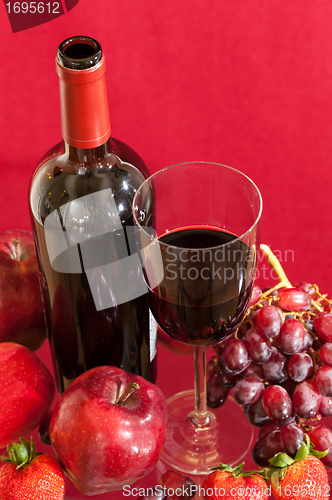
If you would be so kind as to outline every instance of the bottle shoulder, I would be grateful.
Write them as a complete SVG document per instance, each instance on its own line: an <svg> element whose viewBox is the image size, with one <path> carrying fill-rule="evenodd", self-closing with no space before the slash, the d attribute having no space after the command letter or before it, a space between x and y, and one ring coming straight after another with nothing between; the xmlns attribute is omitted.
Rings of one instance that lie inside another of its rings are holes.
<svg viewBox="0 0 332 500"><path fill-rule="evenodd" d="M149 174L146 165L139 155L131 148L117 139L112 139L110 146L103 156L91 160L87 163L74 161L66 149L63 143L59 143L49 150L40 160L30 182L30 191L29 195L30 209L35 220L42 225L44 220L52 211L57 210L63 205L83 196L107 189L113 195L116 205L121 209L123 222L131 217L131 204L136 191L140 185Z"/></svg>
<svg viewBox="0 0 332 500"><path fill-rule="evenodd" d="M150 172L147 165L139 154L132 148L129 145L118 139L111 137L110 142L110 148L112 152L124 161L136 166L140 171L143 175L145 179L150 176Z"/></svg>

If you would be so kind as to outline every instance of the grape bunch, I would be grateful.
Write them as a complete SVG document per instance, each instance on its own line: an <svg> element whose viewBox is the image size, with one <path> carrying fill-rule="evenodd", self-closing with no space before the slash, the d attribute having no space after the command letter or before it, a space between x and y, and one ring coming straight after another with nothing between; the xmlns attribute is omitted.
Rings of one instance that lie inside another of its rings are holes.
<svg viewBox="0 0 332 500"><path fill-rule="evenodd" d="M247 313L238 330L231 338L214 346L215 354L208 362L207 398L209 407L216 408L223 406L231 390L236 402L243 407L246 416L252 425L259 427L258 439L252 450L252 455L256 464L263 467L269 464L267 460L282 450L294 458L303 441L304 433L308 433L311 440L317 450L329 449L329 453L322 459L325 465L332 466L332 430L326 425L315 425L324 417L332 416L332 301L320 292L318 286L303 281L292 286L285 274L280 263L268 247L261 245L262 250L279 277L279 284L263 291L258 285L254 286Z"/></svg>

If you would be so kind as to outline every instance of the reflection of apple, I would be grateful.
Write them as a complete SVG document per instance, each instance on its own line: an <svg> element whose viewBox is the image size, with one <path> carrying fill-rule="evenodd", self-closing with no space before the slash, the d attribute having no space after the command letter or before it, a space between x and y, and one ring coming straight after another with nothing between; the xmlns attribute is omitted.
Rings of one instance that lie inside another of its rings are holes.
<svg viewBox="0 0 332 500"><path fill-rule="evenodd" d="M0 343L9 341L22 344L33 350L38 349L46 338L46 331L43 313L43 308L39 280L39 272L32 233L24 230L13 230L0 233Z"/></svg>
<svg viewBox="0 0 332 500"><path fill-rule="evenodd" d="M150 472L156 464L161 454L164 444L166 428L166 400L160 389L140 376L128 373L119 368L108 366L102 366L88 370L73 381L59 399L52 414L49 431L52 445L68 476L82 493L92 495L120 489L125 485L129 485Z"/></svg>
<svg viewBox="0 0 332 500"><path fill-rule="evenodd" d="M157 337L158 335L158 340L159 344L173 353L181 355L193 355L193 346L179 342L175 340L164 332L165 331L158 326Z"/></svg>
<svg viewBox="0 0 332 500"><path fill-rule="evenodd" d="M55 392L54 382L50 373L44 365L34 353L24 346L10 342L2 342L0 345L0 399L1 403L0 418L0 448L4 447L14 441L31 433L42 421L50 408Z"/></svg>

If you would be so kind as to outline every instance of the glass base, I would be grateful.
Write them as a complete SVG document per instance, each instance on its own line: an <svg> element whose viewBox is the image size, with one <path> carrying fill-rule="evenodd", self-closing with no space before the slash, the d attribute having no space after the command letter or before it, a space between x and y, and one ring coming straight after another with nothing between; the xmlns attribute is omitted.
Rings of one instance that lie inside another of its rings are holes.
<svg viewBox="0 0 332 500"><path fill-rule="evenodd" d="M168 399L168 420L165 446L161 458L166 464L172 468L188 474L200 475L208 473L210 468L223 463L230 465L238 464L246 454L253 443L254 431L253 427L244 415L243 408L235 402L231 396L221 408L209 412L209 427L197 428L192 424L190 416L195 406L194 391L190 390L179 393Z"/></svg>

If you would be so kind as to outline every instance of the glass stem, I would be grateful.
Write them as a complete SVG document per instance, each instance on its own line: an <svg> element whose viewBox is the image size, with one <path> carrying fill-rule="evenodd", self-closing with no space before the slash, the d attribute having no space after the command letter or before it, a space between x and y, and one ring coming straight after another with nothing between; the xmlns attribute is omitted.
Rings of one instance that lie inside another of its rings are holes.
<svg viewBox="0 0 332 500"><path fill-rule="evenodd" d="M209 424L210 419L209 415L207 411L207 402L206 379L206 346L194 346L194 378L195 384L194 388L195 392L195 409L194 413L192 417L192 421L195 426L200 428L207 427Z"/></svg>

